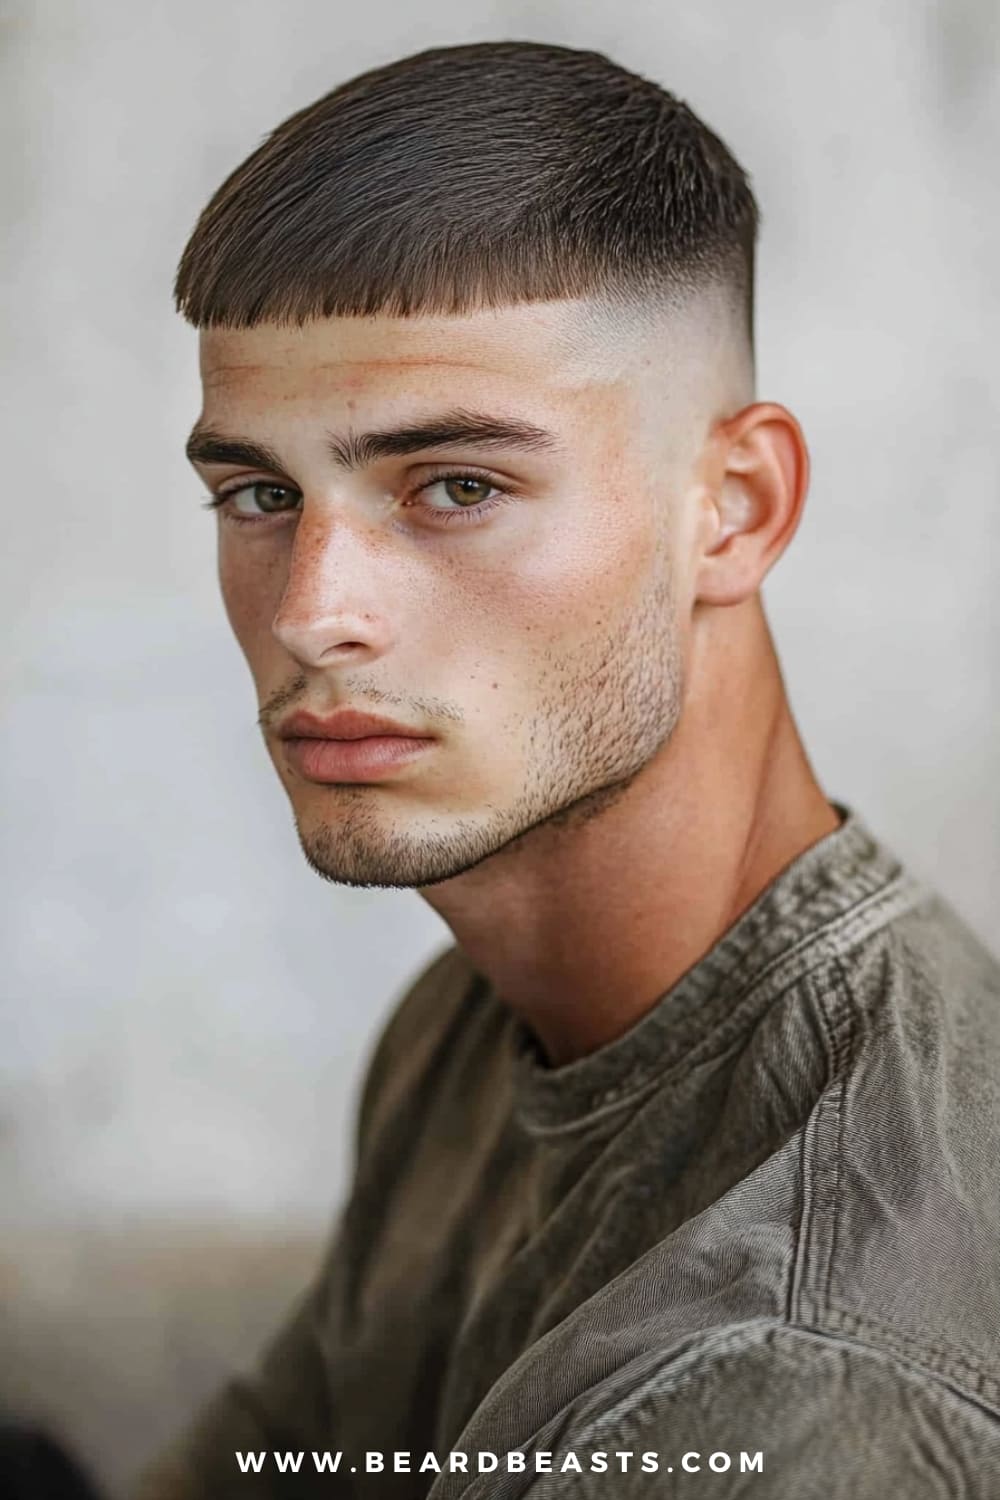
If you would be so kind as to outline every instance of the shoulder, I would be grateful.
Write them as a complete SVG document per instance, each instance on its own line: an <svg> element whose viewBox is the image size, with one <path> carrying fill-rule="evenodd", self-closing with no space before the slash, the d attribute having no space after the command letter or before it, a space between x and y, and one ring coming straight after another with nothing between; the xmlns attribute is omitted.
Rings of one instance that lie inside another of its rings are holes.
<svg viewBox="0 0 1000 1500"><path fill-rule="evenodd" d="M1000 1410L974 1401L923 1370L870 1345L780 1323L760 1321L713 1330L667 1356L647 1356L589 1395L580 1416L562 1427L541 1473L530 1472L523 1488L510 1491L537 1500L567 1496L638 1500L654 1493L715 1500L754 1493L778 1500L839 1496L875 1500L904 1494L908 1500L984 1500L993 1495L1000 1458ZM535 1470L537 1444L531 1444L530 1469Z"/></svg>
<svg viewBox="0 0 1000 1500"><path fill-rule="evenodd" d="M915 1043L944 1039L960 1051L968 1042L982 1043L994 1055L1000 1047L1000 960L947 900L933 888L912 882L919 897L873 932L854 943L845 942L836 957L836 968L852 989L855 1002L873 1025L892 1012L903 1019Z"/></svg>
<svg viewBox="0 0 1000 1500"><path fill-rule="evenodd" d="M994 1332L1000 1321L1000 1271L995 1250L1000 1238L1000 1179L994 1167L1000 1152L1000 966L946 902L931 891L924 900L830 964L814 994L827 1027L831 1074L806 1127L803 1144L803 1211L789 1305L793 1322L878 1346L970 1392L1000 1403L1000 1369Z"/></svg>

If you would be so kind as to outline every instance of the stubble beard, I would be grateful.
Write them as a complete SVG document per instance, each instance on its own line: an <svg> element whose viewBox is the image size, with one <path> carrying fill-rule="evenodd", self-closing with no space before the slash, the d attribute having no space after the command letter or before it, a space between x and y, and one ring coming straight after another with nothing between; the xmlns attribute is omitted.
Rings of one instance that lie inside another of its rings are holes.
<svg viewBox="0 0 1000 1500"><path fill-rule="evenodd" d="M662 561L640 606L627 608L613 634L589 639L569 655L552 656L540 675L534 717L525 725L525 771L520 791L506 807L492 807L481 815L437 819L448 824L444 831L408 826L405 812L393 828L385 806L373 803L380 790L367 786L336 786L337 819L297 831L307 865L324 880L348 886L405 889L428 887L452 879L491 857L531 839L569 835L616 804L671 737L680 717L683 698L683 663L668 567Z"/></svg>

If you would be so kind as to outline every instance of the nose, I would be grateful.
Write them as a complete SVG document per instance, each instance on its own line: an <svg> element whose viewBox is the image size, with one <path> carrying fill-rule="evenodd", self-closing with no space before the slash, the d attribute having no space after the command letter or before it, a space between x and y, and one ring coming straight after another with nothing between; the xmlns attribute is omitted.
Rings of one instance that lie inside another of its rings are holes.
<svg viewBox="0 0 1000 1500"><path fill-rule="evenodd" d="M340 508L310 506L304 500L301 516L296 523L282 598L272 623L273 635L303 667L328 666L341 659L355 663L361 658L378 657L389 647L389 627L384 613L375 603L378 597L386 598L385 561L372 530L349 522Z"/></svg>

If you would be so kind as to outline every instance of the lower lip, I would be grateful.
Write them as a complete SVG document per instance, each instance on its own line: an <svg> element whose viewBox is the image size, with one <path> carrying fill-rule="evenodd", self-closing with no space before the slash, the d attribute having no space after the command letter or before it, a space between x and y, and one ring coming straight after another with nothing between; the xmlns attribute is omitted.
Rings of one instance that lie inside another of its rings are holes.
<svg viewBox="0 0 1000 1500"><path fill-rule="evenodd" d="M285 752L293 766L307 779L320 782L375 782L395 769L413 761L432 743L431 739L388 735L366 737L355 740L341 740L299 737L283 740Z"/></svg>

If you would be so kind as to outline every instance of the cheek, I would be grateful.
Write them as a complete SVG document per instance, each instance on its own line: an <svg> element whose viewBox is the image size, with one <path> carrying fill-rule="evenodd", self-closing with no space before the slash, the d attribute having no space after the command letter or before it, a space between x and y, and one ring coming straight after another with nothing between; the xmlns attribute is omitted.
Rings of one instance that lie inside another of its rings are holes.
<svg viewBox="0 0 1000 1500"><path fill-rule="evenodd" d="M577 638L611 626L646 593L657 552L651 508L639 511L633 500L609 489L597 505L582 500L573 510L569 524L559 524L534 539L534 545L512 563L486 607L496 607L507 621L507 630L522 630L534 639Z"/></svg>
<svg viewBox="0 0 1000 1500"><path fill-rule="evenodd" d="M220 530L218 546L218 578L225 611L231 627L244 652L248 654L271 637L271 625L280 603L282 589L280 559L261 545L242 545L239 540Z"/></svg>

